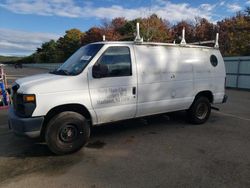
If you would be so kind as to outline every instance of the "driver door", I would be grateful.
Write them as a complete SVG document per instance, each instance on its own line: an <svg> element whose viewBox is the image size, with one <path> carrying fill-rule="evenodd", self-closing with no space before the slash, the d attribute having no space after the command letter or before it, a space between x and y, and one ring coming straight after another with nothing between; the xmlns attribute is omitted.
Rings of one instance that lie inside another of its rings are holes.
<svg viewBox="0 0 250 188"><path fill-rule="evenodd" d="M136 112L137 96L137 80L135 60L134 55L133 46L127 45L123 46L119 45L107 45L106 48L95 64L99 64L107 68L107 73L101 77L95 79L92 73L93 65L90 69L88 76L90 96L91 98L92 106L97 116L98 124L127 119L135 117Z"/></svg>

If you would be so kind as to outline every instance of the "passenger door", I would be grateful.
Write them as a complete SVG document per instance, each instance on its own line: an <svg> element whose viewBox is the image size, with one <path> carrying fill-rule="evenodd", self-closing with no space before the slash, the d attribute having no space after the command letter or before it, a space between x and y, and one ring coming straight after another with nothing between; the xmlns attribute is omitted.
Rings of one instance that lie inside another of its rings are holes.
<svg viewBox="0 0 250 188"><path fill-rule="evenodd" d="M102 54L95 63L89 70L88 78L89 84L89 88L92 106L97 116L98 124L127 119L135 117L136 112L137 94L137 82L135 60L134 55L133 46L107 45L103 47L106 48ZM99 78L94 78L92 73L93 67L98 64L107 67L107 74Z"/></svg>

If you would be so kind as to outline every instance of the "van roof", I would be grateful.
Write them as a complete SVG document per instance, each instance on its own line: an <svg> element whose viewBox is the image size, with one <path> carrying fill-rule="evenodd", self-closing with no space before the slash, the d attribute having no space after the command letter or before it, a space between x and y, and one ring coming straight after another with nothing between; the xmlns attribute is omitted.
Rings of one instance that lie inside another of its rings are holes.
<svg viewBox="0 0 250 188"><path fill-rule="evenodd" d="M168 43L152 42L142 42L126 41L99 41L101 42L96 42L92 44L121 44L138 45L155 46L168 46L173 47L194 48L211 49L217 49L219 48L204 46L188 44L180 44Z"/></svg>

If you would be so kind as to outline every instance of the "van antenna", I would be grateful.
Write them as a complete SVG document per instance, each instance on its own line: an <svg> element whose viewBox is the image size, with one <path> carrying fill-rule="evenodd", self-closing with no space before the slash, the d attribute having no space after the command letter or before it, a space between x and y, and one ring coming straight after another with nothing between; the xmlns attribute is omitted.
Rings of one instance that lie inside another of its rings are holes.
<svg viewBox="0 0 250 188"><path fill-rule="evenodd" d="M219 33L216 33L215 45L214 48L219 48Z"/></svg>
<svg viewBox="0 0 250 188"><path fill-rule="evenodd" d="M104 34L103 37L103 41L106 41L106 38Z"/></svg>
<svg viewBox="0 0 250 188"><path fill-rule="evenodd" d="M134 41L137 42L143 42L143 38L140 37L139 23L137 21L136 28L136 36Z"/></svg>
<svg viewBox="0 0 250 188"><path fill-rule="evenodd" d="M186 45L185 34L185 27L183 27L182 34L182 39L180 44L182 45Z"/></svg>

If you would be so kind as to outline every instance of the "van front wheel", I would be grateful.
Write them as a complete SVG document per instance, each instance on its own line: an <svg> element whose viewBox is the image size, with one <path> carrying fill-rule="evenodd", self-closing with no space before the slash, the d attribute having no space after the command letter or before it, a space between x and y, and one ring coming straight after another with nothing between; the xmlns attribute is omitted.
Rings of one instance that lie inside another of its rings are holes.
<svg viewBox="0 0 250 188"><path fill-rule="evenodd" d="M45 136L46 141L49 148L52 152L58 155L72 153L78 150L87 143L88 140L90 135L90 129L89 124L88 124L86 119L81 114L74 112L69 111L65 112L61 112L61 113L57 115L49 121L46 131Z"/></svg>
<svg viewBox="0 0 250 188"><path fill-rule="evenodd" d="M205 97L200 97L196 99L195 100L191 106L188 110L188 118L191 123L196 124L201 124L205 122L206 122L210 115L211 111L211 106L209 100Z"/></svg>

